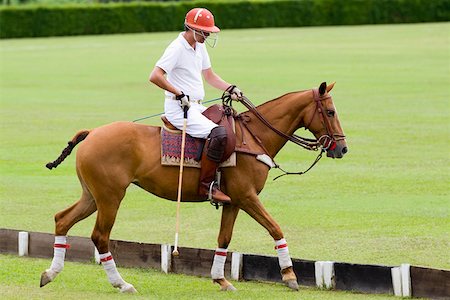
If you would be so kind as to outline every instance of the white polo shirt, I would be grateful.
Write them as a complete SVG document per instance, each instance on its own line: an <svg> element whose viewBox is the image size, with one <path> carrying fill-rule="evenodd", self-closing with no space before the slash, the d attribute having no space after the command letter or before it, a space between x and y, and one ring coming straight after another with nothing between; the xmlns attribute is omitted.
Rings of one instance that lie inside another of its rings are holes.
<svg viewBox="0 0 450 300"><path fill-rule="evenodd" d="M183 36L183 33L180 33L177 39L174 40L166 49L161 58L157 61L156 65L165 71L167 75L167 79L173 86L182 91L193 100L203 100L205 94L204 89L202 75L202 71L211 67L211 63L205 44L196 43L196 49L193 49ZM171 97L175 95L167 91L166 90L165 95Z"/></svg>

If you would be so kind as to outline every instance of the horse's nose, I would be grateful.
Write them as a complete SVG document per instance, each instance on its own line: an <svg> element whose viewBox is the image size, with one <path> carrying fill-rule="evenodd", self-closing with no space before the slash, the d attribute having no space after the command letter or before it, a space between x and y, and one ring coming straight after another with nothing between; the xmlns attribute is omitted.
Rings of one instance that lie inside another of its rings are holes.
<svg viewBox="0 0 450 300"><path fill-rule="evenodd" d="M347 147L343 147L342 152L342 154L346 154L348 151Z"/></svg>

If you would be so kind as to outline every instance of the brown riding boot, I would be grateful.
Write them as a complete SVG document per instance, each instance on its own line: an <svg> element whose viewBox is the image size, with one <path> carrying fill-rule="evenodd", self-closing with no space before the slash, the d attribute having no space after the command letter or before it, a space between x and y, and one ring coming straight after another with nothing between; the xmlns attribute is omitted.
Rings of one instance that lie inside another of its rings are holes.
<svg viewBox="0 0 450 300"><path fill-rule="evenodd" d="M208 199L209 194L209 190L212 182L214 181L215 177L216 170L219 164L207 158L206 152L202 154L201 167L200 182L198 192L201 197ZM231 204L231 198L218 189L217 185L213 185L212 192L212 196L213 202L221 204Z"/></svg>

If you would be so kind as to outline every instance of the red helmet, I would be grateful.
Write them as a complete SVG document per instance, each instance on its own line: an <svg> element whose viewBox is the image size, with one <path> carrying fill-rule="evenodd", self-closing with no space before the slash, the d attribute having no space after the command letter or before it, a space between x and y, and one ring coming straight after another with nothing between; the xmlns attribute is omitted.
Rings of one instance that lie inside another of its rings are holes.
<svg viewBox="0 0 450 300"><path fill-rule="evenodd" d="M216 33L221 30L214 24L214 17L212 13L208 10L204 8L194 8L189 11L186 15L185 20L185 25L193 29L201 31Z"/></svg>

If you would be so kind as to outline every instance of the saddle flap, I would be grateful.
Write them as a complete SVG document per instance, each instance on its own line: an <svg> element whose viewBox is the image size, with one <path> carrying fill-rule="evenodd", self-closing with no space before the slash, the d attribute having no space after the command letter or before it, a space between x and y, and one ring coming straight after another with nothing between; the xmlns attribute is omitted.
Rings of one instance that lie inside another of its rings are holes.
<svg viewBox="0 0 450 300"><path fill-rule="evenodd" d="M211 106L206 110L202 114L215 123L225 128L227 133L227 142L225 150L222 158L222 162L228 159L235 150L236 142L236 138L234 128L234 120L233 116L235 111L228 112L227 109L233 109L231 108L226 108L220 104L216 104Z"/></svg>
<svg viewBox="0 0 450 300"><path fill-rule="evenodd" d="M225 110L223 106L219 104L215 104L206 109L202 114L212 121L217 124L219 124L222 119L222 118L226 117L225 114Z"/></svg>

